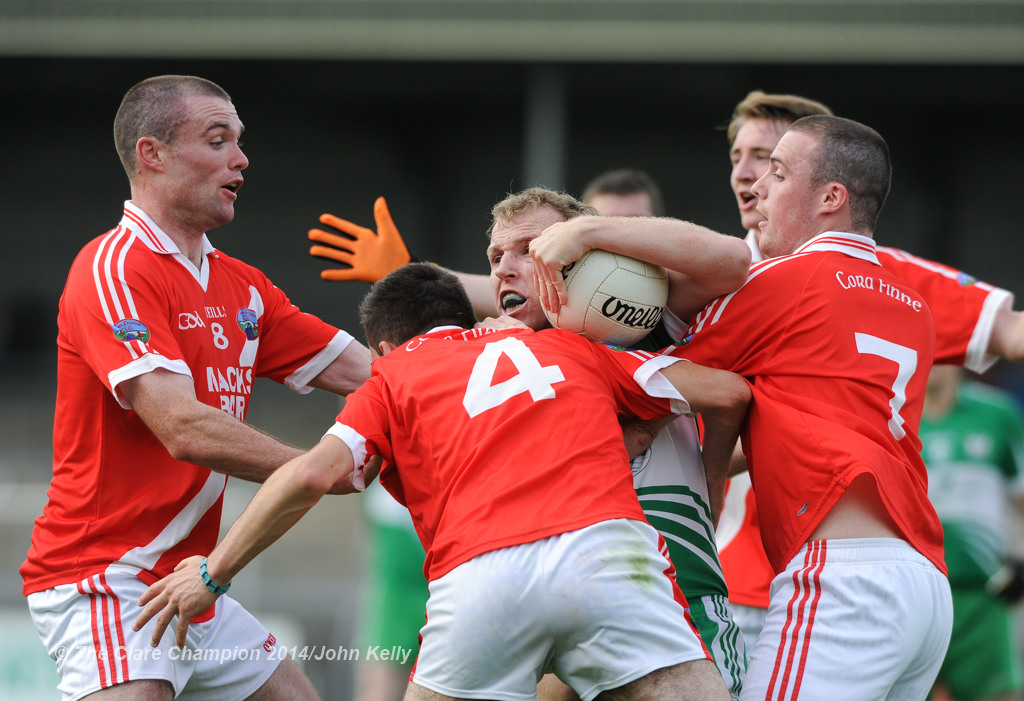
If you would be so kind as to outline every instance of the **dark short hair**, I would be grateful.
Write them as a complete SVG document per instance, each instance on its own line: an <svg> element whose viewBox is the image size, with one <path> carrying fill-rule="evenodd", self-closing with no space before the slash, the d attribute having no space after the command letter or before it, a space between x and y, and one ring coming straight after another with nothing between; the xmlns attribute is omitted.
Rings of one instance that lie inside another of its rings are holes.
<svg viewBox="0 0 1024 701"><path fill-rule="evenodd" d="M652 177L644 171L630 168L622 168L603 172L592 179L583 190L582 201L589 204L596 195L612 195L623 196L635 194L646 194L650 199L652 210L654 216L664 216L665 208L661 189Z"/></svg>
<svg viewBox="0 0 1024 701"><path fill-rule="evenodd" d="M162 75L146 79L130 88L123 98L114 121L114 138L117 152L130 181L134 179L136 163L135 148L139 139L145 136L152 136L167 144L173 143L181 126L186 122L189 116L184 104L185 98L195 95L218 97L230 102L231 98L226 91L216 84L200 77L184 75Z"/></svg>
<svg viewBox="0 0 1024 701"><path fill-rule="evenodd" d="M452 325L471 329L476 322L472 305L462 284L454 274L430 263L411 263L393 271L375 283L359 305L359 314L368 345L376 350L382 340L398 345L437 326Z"/></svg>
<svg viewBox="0 0 1024 701"><path fill-rule="evenodd" d="M819 115L801 118L790 125L789 130L806 134L818 141L812 183L815 187L831 182L841 183L848 190L852 224L856 232L873 232L891 185L892 170L888 145L877 131L856 121L834 116Z"/></svg>

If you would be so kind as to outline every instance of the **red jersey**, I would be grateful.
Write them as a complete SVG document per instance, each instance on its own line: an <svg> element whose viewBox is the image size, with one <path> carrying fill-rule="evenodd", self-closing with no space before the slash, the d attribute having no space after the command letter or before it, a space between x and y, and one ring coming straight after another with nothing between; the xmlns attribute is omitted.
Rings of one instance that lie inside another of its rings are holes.
<svg viewBox="0 0 1024 701"><path fill-rule="evenodd" d="M58 318L58 382L54 426L53 475L44 512L36 521L27 560L21 567L24 594L83 579L118 563L158 578L168 575L183 557L211 551L218 537L225 476L198 465L175 461L135 413L119 400L118 384L159 368L192 377L198 400L244 420L255 376L269 377L300 391L344 350L352 337L299 310L260 271L214 249L204 237L202 267L198 270L144 212L128 201L120 225L83 247L72 266L60 304Z"/></svg>
<svg viewBox="0 0 1024 701"><path fill-rule="evenodd" d="M879 260L883 267L919 291L935 315L936 331L935 364L961 365L973 371L981 373L989 369L999 357L986 352L997 312L1001 310L1011 311L1015 296L1008 291L978 280L959 270L915 256L896 248L878 247L877 252Z"/></svg>
<svg viewBox="0 0 1024 701"><path fill-rule="evenodd" d="M958 364L979 373L989 369L998 357L986 352L997 312L1012 309L1015 297L1011 292L977 280L963 271L915 256L899 249L877 246L876 251L880 264L919 291L935 315L936 331L935 364ZM753 494L743 484L737 489L735 479L729 485L720 527L716 533L722 567L728 581L730 602L767 609L769 599L769 586L774 573L763 552L757 553L761 540ZM751 248L753 262L764 260L753 232L749 232L745 240Z"/></svg>
<svg viewBox="0 0 1024 701"><path fill-rule="evenodd" d="M348 398L332 432L348 444L359 467L369 455L381 455L387 463L379 478L387 490L408 508L427 555L423 570L432 581L460 564L484 552L529 542L615 518L643 519L617 417L620 413L652 420L689 407L668 400L682 398L657 370L676 359L639 351L615 350L566 331L516 329L497 332L446 328L422 335L373 362L371 379Z"/></svg>
<svg viewBox="0 0 1024 701"><path fill-rule="evenodd" d="M743 436L766 553L775 571L781 571L856 477L872 475L883 503L902 537L944 572L941 526L927 496L927 479L917 436L926 382L934 352L934 320L921 294L880 266L872 238L829 231L804 244L793 254L756 263L743 287L710 303L691 325L691 336L672 353L699 363L736 372L751 380L753 400Z"/></svg>

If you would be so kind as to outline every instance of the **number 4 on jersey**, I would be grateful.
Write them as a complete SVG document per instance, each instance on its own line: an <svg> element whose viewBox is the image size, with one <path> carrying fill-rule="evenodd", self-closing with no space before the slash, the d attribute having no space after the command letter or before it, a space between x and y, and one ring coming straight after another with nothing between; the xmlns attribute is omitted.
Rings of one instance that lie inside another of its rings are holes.
<svg viewBox="0 0 1024 701"><path fill-rule="evenodd" d="M500 405L509 399L525 392L529 392L533 401L555 398L554 384L565 379L558 365L542 367L530 349L520 339L506 338L485 345L484 349L475 361L463 401L464 406L471 418ZM493 385L493 382L499 361L502 355L506 356L518 371L518 375Z"/></svg>

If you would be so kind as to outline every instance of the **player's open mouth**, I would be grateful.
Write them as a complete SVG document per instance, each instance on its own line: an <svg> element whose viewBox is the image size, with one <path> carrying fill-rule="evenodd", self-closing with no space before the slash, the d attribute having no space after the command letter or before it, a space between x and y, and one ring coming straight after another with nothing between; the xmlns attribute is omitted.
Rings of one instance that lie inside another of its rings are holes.
<svg viewBox="0 0 1024 701"><path fill-rule="evenodd" d="M233 193L237 192L241 185L241 181L233 181L221 187L228 190Z"/></svg>
<svg viewBox="0 0 1024 701"><path fill-rule="evenodd" d="M753 201L757 200L756 196L751 193L747 192L739 192L739 198L744 205L746 205Z"/></svg>
<svg viewBox="0 0 1024 701"><path fill-rule="evenodd" d="M527 301L527 299L516 293L511 292L503 294L501 301L502 310L506 313L510 313L524 305Z"/></svg>

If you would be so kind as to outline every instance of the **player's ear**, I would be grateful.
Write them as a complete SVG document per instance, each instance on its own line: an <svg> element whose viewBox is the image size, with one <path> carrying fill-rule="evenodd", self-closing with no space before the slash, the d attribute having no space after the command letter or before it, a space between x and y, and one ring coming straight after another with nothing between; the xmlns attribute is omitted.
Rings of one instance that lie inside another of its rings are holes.
<svg viewBox="0 0 1024 701"><path fill-rule="evenodd" d="M382 341L378 344L379 350L379 355L383 356L386 355L397 348L396 345L387 341Z"/></svg>
<svg viewBox="0 0 1024 701"><path fill-rule="evenodd" d="M162 172L164 170L163 157L163 142L151 136L143 136L136 142L136 158L140 169L145 169L154 170Z"/></svg>
<svg viewBox="0 0 1024 701"><path fill-rule="evenodd" d="M849 194L847 188L843 185L837 182L830 182L825 185L822 190L821 202L823 210L828 213L834 213L838 211L848 202Z"/></svg>

